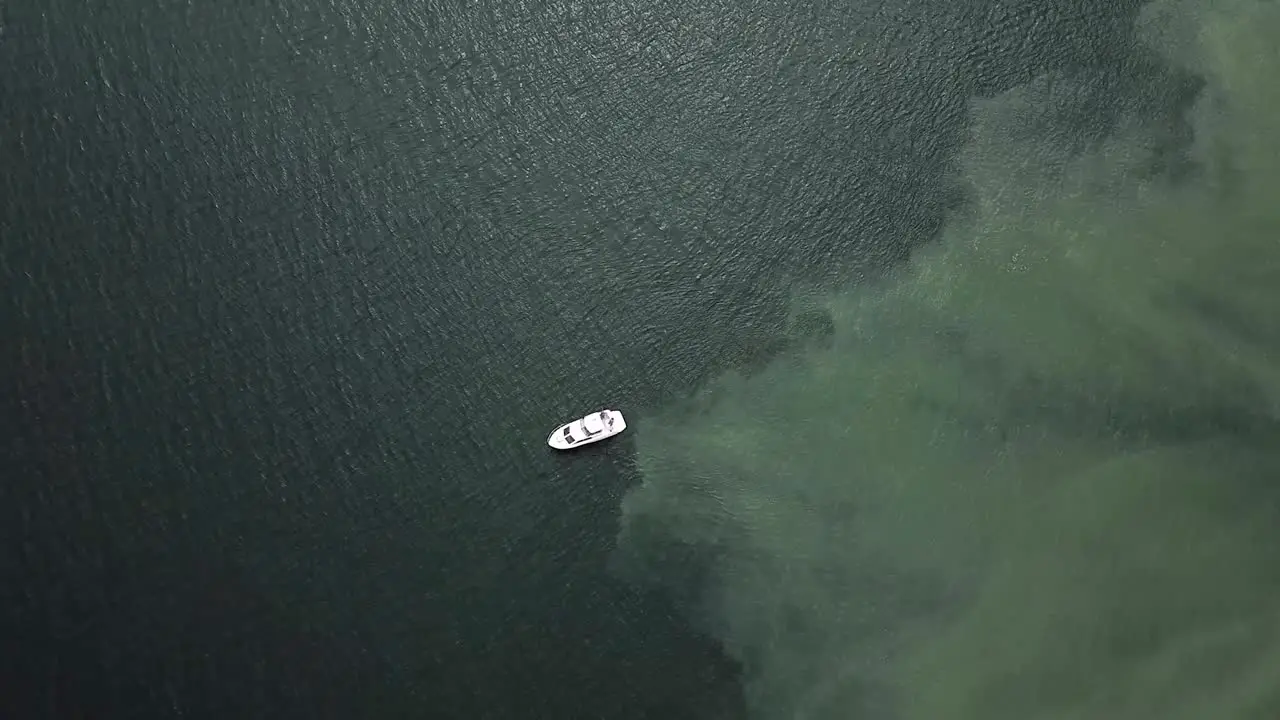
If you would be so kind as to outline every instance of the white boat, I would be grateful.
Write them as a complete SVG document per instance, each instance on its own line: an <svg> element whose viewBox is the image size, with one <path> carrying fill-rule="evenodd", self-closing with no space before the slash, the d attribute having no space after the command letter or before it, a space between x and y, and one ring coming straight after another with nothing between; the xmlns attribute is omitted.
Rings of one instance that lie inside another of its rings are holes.
<svg viewBox="0 0 1280 720"><path fill-rule="evenodd" d="M626 429L626 423L621 412L617 410L606 409L588 415L560 426L549 435L547 441L552 448L563 450L569 450L619 434Z"/></svg>

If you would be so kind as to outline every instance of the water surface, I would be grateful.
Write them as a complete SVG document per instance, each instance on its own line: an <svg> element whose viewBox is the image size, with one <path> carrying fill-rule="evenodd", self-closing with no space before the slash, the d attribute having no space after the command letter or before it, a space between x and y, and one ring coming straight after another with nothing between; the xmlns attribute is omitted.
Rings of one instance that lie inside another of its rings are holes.
<svg viewBox="0 0 1280 720"><path fill-rule="evenodd" d="M1267 637L1271 576L1260 566L1275 411L1275 339L1261 319L1273 306L1275 137L1269 126L1272 12L1259 3L1153 5L1135 42L1136 3L1070 3L1056 9L1015 2L520 4L296 2L257 8L131 0L121 3L14 2L3 11L3 159L0 273L12 299L3 372L15 380L1 526L17 572L0 589L20 693L4 696L13 716L814 717L1033 717L1057 708L1143 718L1163 681L1201 692L1221 718L1267 708L1268 643L1244 653L1217 619L1238 616L1251 637ZM552 456L541 442L558 421L606 403L627 409L634 433L578 455ZM1111 650L1090 634L1076 650L1028 639L1061 635L1064 607L1078 628L1147 627L1119 645L1117 692L1087 695ZM1189 682L1167 652L1200 627L1240 685ZM1195 545L1200 536L1221 538L1210 550L1162 559L1141 588L1118 581L1154 563L1140 548ZM1099 555L1120 557L1080 586L1067 581ZM1152 596L1188 598L1179 615ZM1028 686L1066 688L1043 700Z"/></svg>

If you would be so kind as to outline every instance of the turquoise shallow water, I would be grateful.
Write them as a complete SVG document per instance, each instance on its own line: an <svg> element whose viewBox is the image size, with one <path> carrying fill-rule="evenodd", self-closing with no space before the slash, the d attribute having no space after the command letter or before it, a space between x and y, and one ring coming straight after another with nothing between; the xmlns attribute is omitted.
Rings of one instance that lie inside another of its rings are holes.
<svg viewBox="0 0 1280 720"><path fill-rule="evenodd" d="M922 247L942 247L974 200L1050 195L1040 174L1066 154L1144 123L1147 171L1188 177L1193 122L1179 120L1206 73L1141 49L1132 36L1138 3L1072 3L1054 11L1023 3L661 3L638 5L295 2L260 9L134 1L114 4L17 3L5 6L0 46L5 75L0 273L11 301L3 369L14 389L0 527L12 558L1 590L6 634L28 652L10 668L27 691L2 697L23 716L736 717L813 710L899 717L901 689L861 667L847 686L811 669L832 657L800 641L774 656L759 627L848 628L798 609L781 625L769 604L758 623L730 624L758 587L716 582L742 568L735 521L755 528L756 515L700 513L705 502L775 504L781 517L759 554L849 584L839 556L807 568L787 548L814 540L789 522L848 521L822 481L849 437L768 435L751 418L803 425L813 397L866 393L854 368L877 362L933 369L937 385L959 378L976 394L968 421L985 427L999 391L918 352L917 340L882 328L964 325L891 301L874 313L845 294L872 285ZM606 403L625 409L635 432L576 456L553 456L541 441L560 420ZM1021 285L1003 295L955 292L954 316L994 318L1036 307ZM889 604L941 602L872 573L854 594ZM770 486L781 478L831 514L793 516ZM734 412L684 424L682 402L706 403L712 386ZM1207 412L1255 432L1259 411L1228 404ZM699 457L659 429L662 420L724 454ZM859 317L879 322L865 356L848 353ZM1000 352L1037 337L1021 327L988 330ZM971 101L1037 82L1036 89L976 111ZM836 352L829 370L801 370L812 352ZM879 526L890 546L914 548L902 527ZM726 465L744 465L739 489L716 484ZM652 507L664 532L635 532ZM938 278L970 264L936 262ZM986 127L988 144L974 148L970 131ZM688 525L660 512L686 505Z"/></svg>
<svg viewBox="0 0 1280 720"><path fill-rule="evenodd" d="M1140 45L1204 82L1176 120L1141 113L1141 91L1112 98L1124 117L1102 138L1083 139L1072 127L1090 93L1085 78L1050 74L972 103L966 145L956 156L956 174L970 200L946 219L938 239L886 277L797 296L808 317L824 317L822 341L789 349L759 372L726 372L685 403L669 403L644 419L636 446L643 483L627 494L617 561L629 577L677 590L684 609L740 660L750 717L1043 718L1265 718L1280 712L1279 578L1274 561L1280 501L1280 338L1273 319L1280 306L1280 218L1274 200L1280 175L1280 138L1275 134L1278 8L1270 2L1152 2L1136 21Z"/></svg>

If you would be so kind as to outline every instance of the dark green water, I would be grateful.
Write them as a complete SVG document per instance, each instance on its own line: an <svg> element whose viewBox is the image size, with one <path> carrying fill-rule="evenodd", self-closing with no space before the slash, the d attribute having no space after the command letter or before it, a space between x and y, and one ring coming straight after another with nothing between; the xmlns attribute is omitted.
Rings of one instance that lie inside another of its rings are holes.
<svg viewBox="0 0 1280 720"><path fill-rule="evenodd" d="M1139 2L979 2L518 4L297 1L251 8L232 3L16 1L2 8L0 271L9 300L2 367L9 389L1 526L8 560L1 590L11 690L0 694L7 717L328 717L551 718L744 717L752 703L734 639L692 616L700 580L650 585L611 572L625 493L640 486L663 446L648 444L643 467L635 453L649 423L726 367L755 373L790 352L786 317L796 288L835 287L878 275L932 242L965 195L953 172L972 120L969 103L1056 70L1075 84L1072 96L1048 112L1064 146L1103 138L1122 117L1173 118L1198 82L1136 48L1131 32ZM626 409L636 432L573 456L552 456L542 439L561 420L605 404ZM696 575L706 561L700 553L665 570Z"/></svg>

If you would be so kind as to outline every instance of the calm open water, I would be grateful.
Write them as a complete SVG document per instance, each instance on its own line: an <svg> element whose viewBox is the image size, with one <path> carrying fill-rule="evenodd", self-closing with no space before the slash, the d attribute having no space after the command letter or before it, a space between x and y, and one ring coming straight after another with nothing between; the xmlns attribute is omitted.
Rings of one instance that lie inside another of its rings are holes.
<svg viewBox="0 0 1280 720"><path fill-rule="evenodd" d="M542 439L562 419L607 404L639 413L688 392L721 367L755 367L777 349L789 288L874 274L932 238L946 209L957 202L946 172L965 131L968 98L1008 88L1048 69L1090 68L1101 80L1078 123L1105 131L1113 92L1152 78L1132 72L1129 33L1137 2L942 1L545 3L292 0L280 3L12 1L0 9L1 277L9 299L2 368L11 391L3 504L6 717L321 717L554 718L741 717L739 667L675 608L679 598L627 584L607 571L623 493L637 481L630 437L568 457L549 454Z"/></svg>

